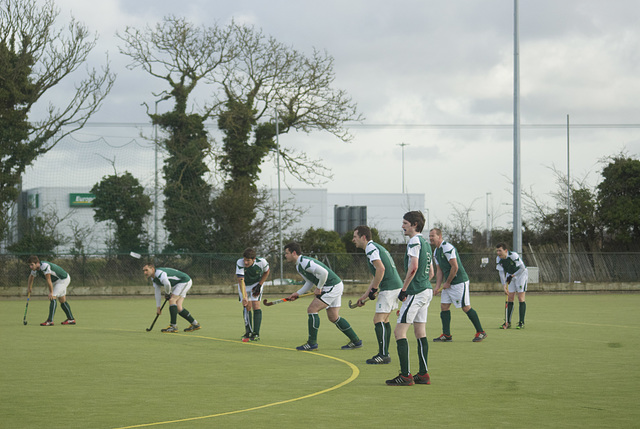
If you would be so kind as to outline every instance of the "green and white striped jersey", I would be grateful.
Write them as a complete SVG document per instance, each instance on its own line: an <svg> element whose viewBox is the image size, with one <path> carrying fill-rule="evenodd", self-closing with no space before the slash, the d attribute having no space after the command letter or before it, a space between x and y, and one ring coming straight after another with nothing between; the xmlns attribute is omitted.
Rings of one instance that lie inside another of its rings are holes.
<svg viewBox="0 0 640 429"><path fill-rule="evenodd" d="M175 269L171 268L160 267L156 269L153 277L152 282L154 286L160 288L164 287L166 293L170 293L172 287L177 284L190 282L191 278L187 274Z"/></svg>
<svg viewBox="0 0 640 429"><path fill-rule="evenodd" d="M31 276L36 277L40 277L46 280L46 274L50 274L52 283L54 283L60 279L64 279L68 277L68 273L58 265L45 261L40 261L40 267L39 270L31 271Z"/></svg>
<svg viewBox="0 0 640 429"><path fill-rule="evenodd" d="M432 287L429 280L431 263L432 259L432 254L430 245L421 234L417 234L411 238L407 244L407 253L405 254L404 265L405 271L408 271L410 258L412 256L418 258L418 268L415 275L407 289L407 294L414 295L427 289L431 289Z"/></svg>
<svg viewBox="0 0 640 429"><path fill-rule="evenodd" d="M512 251L508 251L508 256L504 259L499 258L501 257L496 257L496 269L498 270L502 283L504 283L507 275L512 275L516 277L524 274L527 269L524 263L520 257L517 253Z"/></svg>
<svg viewBox="0 0 640 429"><path fill-rule="evenodd" d="M395 263L387 249L371 240L367 244L365 251L367 257L369 270L375 277L376 270L373 264L373 261L380 260L385 268L384 276L379 286L380 291L400 289L404 285L397 271Z"/></svg>
<svg viewBox="0 0 640 429"><path fill-rule="evenodd" d="M329 287L337 285L342 281L331 269L321 262L313 258L301 255L298 259L296 266L296 268L300 275L307 281L312 283L318 287L319 279L314 274L315 270L315 266L319 266L328 271L328 277L323 287Z"/></svg>
<svg viewBox="0 0 640 429"><path fill-rule="evenodd" d="M256 258L252 266L248 267L244 267L244 258L240 258L236 263L236 273L237 277L244 277L245 283L248 286L258 284L265 272L269 271L269 265L266 259L262 258Z"/></svg>
<svg viewBox="0 0 640 429"><path fill-rule="evenodd" d="M443 282L447 279L451 270L451 266L450 259L457 259L458 270L451 284L460 284L469 281L469 278L463 266L456 248L451 244L445 241L443 241L439 247L434 251L434 258L435 264L439 266L443 273Z"/></svg>

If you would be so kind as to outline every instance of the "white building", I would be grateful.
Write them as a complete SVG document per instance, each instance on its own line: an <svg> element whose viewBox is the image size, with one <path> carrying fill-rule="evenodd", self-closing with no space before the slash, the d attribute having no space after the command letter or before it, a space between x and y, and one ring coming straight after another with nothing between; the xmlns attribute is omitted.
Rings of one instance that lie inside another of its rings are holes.
<svg viewBox="0 0 640 429"><path fill-rule="evenodd" d="M422 210L426 216L424 194L372 194L328 193L326 189L285 189L280 192L280 201L290 201L304 213L291 229L303 231L311 227L318 229L335 230L334 215L336 207L366 207L366 224L377 229L382 239L400 243L404 240L401 230L402 215L408 210ZM19 210L23 216L32 217L37 215L57 218L58 224L56 231L65 238L64 243L56 250L61 253L69 252L73 246L73 238L80 230L90 233L86 239L86 251L100 253L107 249L106 243L111 234L108 222L95 222L93 217L94 211L91 205L93 197L88 188L76 187L40 187L23 191ZM167 238L161 222L158 229L160 248ZM272 190L273 206L277 211L278 203L278 190ZM154 227L152 214L147 224L147 230L153 235ZM160 208L158 217L160 223L163 214ZM350 229L357 225L349 225Z"/></svg>

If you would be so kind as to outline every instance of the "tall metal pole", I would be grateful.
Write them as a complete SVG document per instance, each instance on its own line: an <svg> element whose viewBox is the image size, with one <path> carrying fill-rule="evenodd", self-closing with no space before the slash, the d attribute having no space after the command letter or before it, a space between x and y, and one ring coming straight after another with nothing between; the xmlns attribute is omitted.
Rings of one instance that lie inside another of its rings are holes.
<svg viewBox="0 0 640 429"><path fill-rule="evenodd" d="M522 253L522 232L521 209L521 173L520 166L521 162L520 139L520 103L519 96L520 92L519 75L519 33L518 0L514 0L514 158L513 197L513 249L518 253Z"/></svg>
<svg viewBox="0 0 640 429"><path fill-rule="evenodd" d="M491 192L487 192L486 195L486 246L487 248L491 247L491 233L490 216L491 218L489 211L489 198L491 194Z"/></svg>
<svg viewBox="0 0 640 429"><path fill-rule="evenodd" d="M569 116L567 113L567 209L568 237L568 269L569 283L570 285L572 280L571 261L571 186L570 163L570 151L569 120Z"/></svg>
<svg viewBox="0 0 640 429"><path fill-rule="evenodd" d="M279 135L279 118L277 109L275 109L276 131L277 155L278 184L278 220L279 242L279 249L280 271L280 283L283 284L283 246L282 223L282 215L281 192L280 169L280 158Z"/></svg>
<svg viewBox="0 0 640 429"><path fill-rule="evenodd" d="M405 143L400 143L399 146L401 146L402 150L402 193L404 194L406 190L405 187L405 183L404 164L404 147L409 145Z"/></svg>
<svg viewBox="0 0 640 429"><path fill-rule="evenodd" d="M154 181L154 244L153 248L155 257L158 255L158 193L159 189L158 176L158 133L157 122L154 126L154 136L155 158ZM155 109L154 114L157 118L157 113L158 103L163 100L157 100L155 103Z"/></svg>

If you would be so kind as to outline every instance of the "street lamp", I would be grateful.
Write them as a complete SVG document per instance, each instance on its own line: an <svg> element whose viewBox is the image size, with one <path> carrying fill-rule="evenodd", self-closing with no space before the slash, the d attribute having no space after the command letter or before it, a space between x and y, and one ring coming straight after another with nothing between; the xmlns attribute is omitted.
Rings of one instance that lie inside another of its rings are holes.
<svg viewBox="0 0 640 429"><path fill-rule="evenodd" d="M410 145L405 143L401 143L397 145L402 147L402 192L404 195L405 191L405 184L404 165L404 147Z"/></svg>
<svg viewBox="0 0 640 429"><path fill-rule="evenodd" d="M491 248L491 231L492 227L491 222L491 216L489 212L489 198L491 194L491 192L487 192L486 195L486 244L487 248Z"/></svg>
<svg viewBox="0 0 640 429"><path fill-rule="evenodd" d="M158 199L159 201L158 193L159 189L158 170L158 133L157 120L154 123L154 135L155 157L154 186L154 254L157 255L158 253ZM155 101L155 106L154 115L157 119L158 110L158 104L170 98L170 94L166 94L165 96Z"/></svg>

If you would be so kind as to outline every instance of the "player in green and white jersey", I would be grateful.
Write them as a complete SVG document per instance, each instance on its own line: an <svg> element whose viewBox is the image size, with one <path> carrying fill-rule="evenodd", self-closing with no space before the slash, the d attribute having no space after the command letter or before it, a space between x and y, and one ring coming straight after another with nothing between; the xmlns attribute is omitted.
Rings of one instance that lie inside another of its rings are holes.
<svg viewBox="0 0 640 429"><path fill-rule="evenodd" d="M253 341L259 341L259 337L262 318L262 312L260 305L263 290L262 289L264 283L268 277L270 272L269 265L266 259L262 258L258 258L255 250L251 248L247 248L243 253L243 258L238 259L236 263L236 274L238 281L238 286L239 298L243 306L243 316L245 327L245 333L242 337L242 342Z"/></svg>
<svg viewBox="0 0 640 429"><path fill-rule="evenodd" d="M303 351L314 350L318 348L317 338L320 322L319 314L319 310L326 309L328 319L343 333L349 338L350 342L340 348L348 350L362 347L362 342L346 319L340 317L339 313L344 286L342 280L330 269L324 264L314 258L302 256L301 246L297 243L293 242L285 245L284 256L287 261L295 263L297 272L306 280L302 288L290 295L287 300L294 301L301 295L315 287L315 297L309 305L307 310L308 316L308 330L309 334L307 342L295 349Z"/></svg>
<svg viewBox="0 0 640 429"><path fill-rule="evenodd" d="M188 310L183 307L183 303L186 296L192 285L192 280L187 274L175 269L160 267L156 268L154 262L148 262L143 267L143 273L147 279L151 279L155 290L155 296L157 307L157 314L161 315L161 299L163 294L169 302L170 320L170 325L166 328L160 331L164 333L173 333L178 332L177 325L177 316L179 315L189 322L190 326L183 330L186 332L191 332L201 328L200 324L194 319Z"/></svg>
<svg viewBox="0 0 640 429"><path fill-rule="evenodd" d="M34 278L39 277L45 279L49 292L48 297L50 301L49 308L49 314L47 320L39 325L44 326L50 326L54 325L53 320L58 302L68 318L61 323L64 325L75 325L76 322L66 299L66 295L67 289L70 283L70 277L68 273L58 265L45 261L40 261L37 256L30 256L27 261L29 267L31 271L28 281L28 293L30 294L32 289Z"/></svg>
<svg viewBox="0 0 640 429"><path fill-rule="evenodd" d="M524 329L526 308L525 296L527 288L528 278L528 270L520 257L516 252L510 251L505 243L499 243L496 247L497 258L496 259L496 268L499 272L500 280L507 295L507 302L506 320L501 329L507 329L511 327L511 321L514 305L515 294L518 293L519 307L519 321L517 329Z"/></svg>
<svg viewBox="0 0 640 429"><path fill-rule="evenodd" d="M434 294L429 280L433 277L432 255L430 245L421 234L425 224L424 215L419 211L409 211L403 216L402 227L404 234L410 238L407 247L407 252L405 256L405 265L406 275L398 298L402 303L397 322L394 332L400 364L400 373L396 378L386 381L386 385L399 386L409 386L415 384L430 384L427 362L428 354L428 342L426 338L426 325L429 305ZM417 340L419 367L418 373L412 376L410 371L409 346L406 334L411 324L414 328L414 333Z"/></svg>
<svg viewBox="0 0 640 429"><path fill-rule="evenodd" d="M433 295L437 295L442 289L441 302L441 311L440 316L442 321L443 333L432 341L437 342L451 342L452 338L450 327L451 317L450 307L452 302L456 308L462 308L476 329L476 333L473 342L480 342L488 336L483 329L476 311L471 307L470 298L469 278L463 266L456 248L451 244L443 240L442 231L438 228L432 228L429 234L430 245L434 247L434 258L436 269L436 287Z"/></svg>
<svg viewBox="0 0 640 429"><path fill-rule="evenodd" d="M389 321L390 313L398 307L397 302L398 293L403 284L392 258L387 249L372 240L371 228L364 226L359 226L354 229L352 241L358 248L365 250L370 271L374 276L367 290L357 301L358 306L363 306L366 299L375 300L377 295L376 309L373 320L375 332L379 347L378 354L366 360L366 364L387 364L391 362L389 354L389 344L391 336L391 327Z"/></svg>

